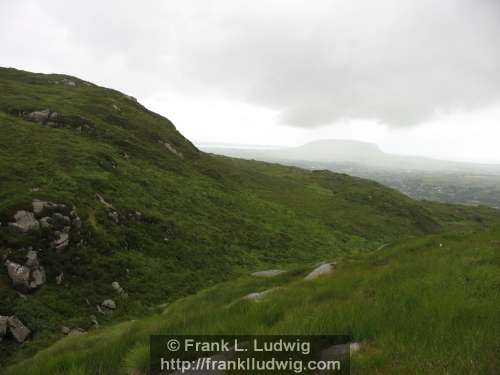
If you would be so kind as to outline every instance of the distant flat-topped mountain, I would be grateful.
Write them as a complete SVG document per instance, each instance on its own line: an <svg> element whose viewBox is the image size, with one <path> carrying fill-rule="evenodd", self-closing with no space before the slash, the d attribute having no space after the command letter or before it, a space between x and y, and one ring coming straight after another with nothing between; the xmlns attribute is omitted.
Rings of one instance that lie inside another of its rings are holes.
<svg viewBox="0 0 500 375"><path fill-rule="evenodd" d="M468 163L433 159L419 156L409 156L385 153L376 144L372 143L353 140L329 139L327 140L319 140L307 143L302 146L272 149L258 149L231 147L220 147L206 146L201 148L208 152L218 153L229 156L269 161L288 162L305 161L323 163L353 164L360 166L390 170L421 171L434 172L438 171L457 172L475 172L495 174L500 174L500 166L496 165Z"/></svg>

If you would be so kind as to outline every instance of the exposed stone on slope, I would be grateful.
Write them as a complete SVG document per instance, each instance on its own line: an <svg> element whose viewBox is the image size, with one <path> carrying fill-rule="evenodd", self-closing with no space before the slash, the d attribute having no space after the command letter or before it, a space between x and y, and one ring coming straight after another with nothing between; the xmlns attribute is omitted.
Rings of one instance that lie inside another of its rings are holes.
<svg viewBox="0 0 500 375"><path fill-rule="evenodd" d="M23 343L28 337L31 333L31 331L15 316L10 316L7 321L8 327L8 329L13 338L19 343Z"/></svg>
<svg viewBox="0 0 500 375"><path fill-rule="evenodd" d="M263 300L266 297L270 294L278 289L279 288L272 288L261 292L259 292L251 293L243 297L243 299L251 301L255 301L255 302Z"/></svg>
<svg viewBox="0 0 500 375"><path fill-rule="evenodd" d="M9 278L11 279L12 285L15 289L23 293L27 293L31 290L30 285L30 278L31 270L30 268L8 260L5 263L5 264Z"/></svg>
<svg viewBox="0 0 500 375"><path fill-rule="evenodd" d="M41 265L40 267L37 253L31 250L28 252L26 264L22 265L8 260L5 263L8 275L12 282L12 286L21 293L27 293L35 290L45 284L46 280L46 274L44 269Z"/></svg>
<svg viewBox="0 0 500 375"><path fill-rule="evenodd" d="M168 150L175 155L181 159L185 158L184 157L183 154L175 149L172 145L165 141L161 140L157 141L161 144Z"/></svg>
<svg viewBox="0 0 500 375"><path fill-rule="evenodd" d="M43 109L45 110L34 111L29 113L24 116L28 120L40 123L45 123L49 118L50 114L50 110L48 109Z"/></svg>
<svg viewBox="0 0 500 375"><path fill-rule="evenodd" d="M116 308L116 304L114 300L110 299L106 299L99 305L97 307L98 312L102 313L103 314L111 314Z"/></svg>
<svg viewBox="0 0 500 375"><path fill-rule="evenodd" d="M51 246L57 250L62 250L66 248L69 244L69 235L68 231L57 231L55 232L56 238L51 244Z"/></svg>
<svg viewBox="0 0 500 375"><path fill-rule="evenodd" d="M34 214L31 212L23 210L19 210L14 216L15 222L8 223L9 225L18 229L22 232L36 231L40 228L40 224L35 218Z"/></svg>
<svg viewBox="0 0 500 375"><path fill-rule="evenodd" d="M330 347L322 351L320 355L320 359L326 361L331 360L338 359L349 354L352 355L357 352L361 349L361 344L357 342L352 343L336 345Z"/></svg>
<svg viewBox="0 0 500 375"><path fill-rule="evenodd" d="M272 269L274 270L268 270L255 272L251 274L252 276L261 277L274 277L279 275L285 272L284 270Z"/></svg>
<svg viewBox="0 0 500 375"><path fill-rule="evenodd" d="M115 281L111 284L113 289L123 298L127 298L128 296L128 295L125 291L117 281Z"/></svg>
<svg viewBox="0 0 500 375"><path fill-rule="evenodd" d="M321 276L333 273L335 269L336 263L326 263L321 265L308 274L304 279L305 280L312 280L316 279Z"/></svg>

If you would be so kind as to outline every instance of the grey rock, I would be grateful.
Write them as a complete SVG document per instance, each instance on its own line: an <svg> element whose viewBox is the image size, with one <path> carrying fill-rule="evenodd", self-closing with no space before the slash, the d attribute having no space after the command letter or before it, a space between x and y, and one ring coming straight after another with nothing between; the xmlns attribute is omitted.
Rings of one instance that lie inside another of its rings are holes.
<svg viewBox="0 0 500 375"><path fill-rule="evenodd" d="M12 226L18 229L23 232L35 231L40 228L40 224L35 218L32 212L21 210L14 215L15 222L8 223Z"/></svg>
<svg viewBox="0 0 500 375"><path fill-rule="evenodd" d="M279 288L272 288L261 292L259 292L251 293L243 297L243 299L251 301L257 302L262 300L270 294L278 289Z"/></svg>
<svg viewBox="0 0 500 375"><path fill-rule="evenodd" d="M64 280L64 272L62 272L57 276L56 277L56 284L58 285L62 285L62 284Z"/></svg>
<svg viewBox="0 0 500 375"><path fill-rule="evenodd" d="M95 315L91 315L90 318L91 322L96 328L99 327L99 322L98 324L97 317Z"/></svg>
<svg viewBox="0 0 500 375"><path fill-rule="evenodd" d="M8 275L12 282L13 287L20 292L25 293L30 291L30 278L31 270L30 268L8 260L5 263L7 270Z"/></svg>
<svg viewBox="0 0 500 375"><path fill-rule="evenodd" d="M19 343L23 343L28 337L31 333L31 331L15 316L10 316L8 319L8 327L9 331L14 339Z"/></svg>
<svg viewBox="0 0 500 375"><path fill-rule="evenodd" d="M72 225L76 230L80 230L82 227L82 222L80 218L80 217L76 216L72 221Z"/></svg>
<svg viewBox="0 0 500 375"><path fill-rule="evenodd" d="M335 269L336 263L325 263L316 268L305 277L304 280L312 280L316 279L321 276L326 275L333 273Z"/></svg>
<svg viewBox="0 0 500 375"><path fill-rule="evenodd" d="M113 205L109 203L105 200L103 196L98 193L96 193L96 197L102 205L103 204L106 208L115 210L114 209Z"/></svg>
<svg viewBox="0 0 500 375"><path fill-rule="evenodd" d="M117 224L119 224L119 214L115 211L110 211L109 213L108 211L108 216Z"/></svg>
<svg viewBox="0 0 500 375"><path fill-rule="evenodd" d="M61 332L66 335L68 335L69 334L71 330L70 328L66 326L62 326L61 328Z"/></svg>
<svg viewBox="0 0 500 375"><path fill-rule="evenodd" d="M42 229L51 229L52 227L51 220L52 219L48 217L44 217L40 219L39 222Z"/></svg>
<svg viewBox="0 0 500 375"><path fill-rule="evenodd" d="M69 217L61 214L62 213L54 213L52 216L52 218L56 224L65 225L69 225L71 221Z"/></svg>
<svg viewBox="0 0 500 375"><path fill-rule="evenodd" d="M181 159L183 159L184 158L182 153L176 150L172 145L165 141L161 141L160 139L159 143L160 143L169 151Z"/></svg>
<svg viewBox="0 0 500 375"><path fill-rule="evenodd" d="M357 342L352 343L336 345L330 347L322 351L320 355L320 359L324 361L333 360L337 360L344 356L348 355L352 355L357 352L361 349L361 344Z"/></svg>
<svg viewBox="0 0 500 375"><path fill-rule="evenodd" d="M55 233L57 237L56 238L52 243L52 247L58 250L62 250L66 248L69 244L69 235L68 233L63 231L64 232L59 231Z"/></svg>
<svg viewBox="0 0 500 375"><path fill-rule="evenodd" d="M112 282L112 288L116 291L120 293L123 292L123 289L117 281Z"/></svg>
<svg viewBox="0 0 500 375"><path fill-rule="evenodd" d="M35 198L32 202L33 210L34 213L38 215L42 213L46 208L50 208L54 205L50 202L43 201L36 199Z"/></svg>
<svg viewBox="0 0 500 375"><path fill-rule="evenodd" d="M71 329L69 333L66 335L71 336L79 336L87 334L88 333L84 330L80 328L74 328L76 329Z"/></svg>
<svg viewBox="0 0 500 375"><path fill-rule="evenodd" d="M112 104L112 108L116 110L116 111L120 111L120 109L116 104Z"/></svg>
<svg viewBox="0 0 500 375"><path fill-rule="evenodd" d="M107 299L102 302L101 307L104 309L110 310L114 310L116 309L116 305L115 301L111 299Z"/></svg>
<svg viewBox="0 0 500 375"><path fill-rule="evenodd" d="M43 123L44 122L49 118L50 114L50 110L48 109L43 109L45 110L35 111L30 113L26 115L26 118L32 121Z"/></svg>
<svg viewBox="0 0 500 375"><path fill-rule="evenodd" d="M34 268L38 268L39 266L38 254L36 251L30 250L29 250L26 257L27 257L27 260L25 264L27 267Z"/></svg>
<svg viewBox="0 0 500 375"><path fill-rule="evenodd" d="M45 271L43 267L39 267L39 268L32 271L31 276L30 288L32 289L36 289L40 287L45 284L46 280L46 275Z"/></svg>
<svg viewBox="0 0 500 375"><path fill-rule="evenodd" d="M272 269L274 270L268 270L255 272L251 274L252 276L261 277L274 277L280 275L280 274L285 273L285 271L276 269Z"/></svg>

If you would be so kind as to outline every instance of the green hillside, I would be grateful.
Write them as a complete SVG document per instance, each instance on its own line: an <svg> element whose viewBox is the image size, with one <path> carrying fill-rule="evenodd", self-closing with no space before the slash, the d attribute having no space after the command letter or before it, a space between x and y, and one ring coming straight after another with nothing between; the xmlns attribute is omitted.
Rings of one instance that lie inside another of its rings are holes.
<svg viewBox="0 0 500 375"><path fill-rule="evenodd" d="M0 367L27 357L63 336L61 326L93 329L91 315L96 315L100 326L153 314L156 306L259 269L270 267L298 267L321 260L354 256L362 258L382 245L446 231L488 226L498 215L495 210L416 202L391 189L370 181L325 171L312 172L278 165L219 157L200 152L178 132L169 120L146 109L131 97L69 76L37 74L2 68L0 72L0 252L0 259L22 264L30 247L36 251L47 276L46 284L24 297L12 288L5 266L0 268L0 315L16 315L33 331L32 342L21 345L8 340L0 342ZM20 211L33 215L39 224L24 232L11 225ZM98 314L96 306L111 298L118 305L112 314ZM120 297L111 286L116 280L129 297ZM34 202L50 202L40 213L35 213ZM55 281L63 273L64 281Z"/></svg>
<svg viewBox="0 0 500 375"><path fill-rule="evenodd" d="M381 250L359 255L337 258L337 269L334 274L310 282L302 279L313 265L305 265L275 278L265 279L249 276L219 285L178 301L156 315L140 321L123 323L107 329L97 330L83 337L66 338L22 364L7 371L7 375L43 375L146 374L149 358L149 334L350 334L361 346L361 350L351 357L352 374L497 374L500 370L500 270L499 229L494 229L479 231L462 231L399 242ZM240 299L249 293L277 287L281 287L258 303Z"/></svg>

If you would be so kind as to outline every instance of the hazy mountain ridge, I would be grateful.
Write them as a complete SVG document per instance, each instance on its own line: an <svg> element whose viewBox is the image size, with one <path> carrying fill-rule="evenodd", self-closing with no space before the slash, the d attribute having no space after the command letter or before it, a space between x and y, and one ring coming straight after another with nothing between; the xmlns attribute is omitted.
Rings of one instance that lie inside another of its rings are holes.
<svg viewBox="0 0 500 375"><path fill-rule="evenodd" d="M344 173L374 180L396 189L416 199L425 199L443 202L473 205L485 205L500 209L500 166L492 164L479 164L437 160L413 156L407 156L388 154L382 151L374 144L356 141L334 140L315 141L299 147L275 149L255 149L247 148L200 146L204 151L235 157L277 162L309 169L326 169L336 172Z"/></svg>

